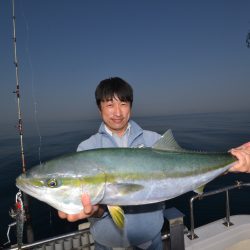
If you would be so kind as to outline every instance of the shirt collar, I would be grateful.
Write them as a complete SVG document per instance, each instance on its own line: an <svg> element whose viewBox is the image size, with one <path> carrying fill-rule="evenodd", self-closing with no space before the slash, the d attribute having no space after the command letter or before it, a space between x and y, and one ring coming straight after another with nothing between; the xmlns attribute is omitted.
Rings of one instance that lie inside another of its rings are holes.
<svg viewBox="0 0 250 250"><path fill-rule="evenodd" d="M107 124L104 124L104 128L107 133L111 136L117 135L111 131L106 125ZM131 125L129 122L128 125L126 129L126 130L122 136L122 137L127 133L129 133L131 126Z"/></svg>

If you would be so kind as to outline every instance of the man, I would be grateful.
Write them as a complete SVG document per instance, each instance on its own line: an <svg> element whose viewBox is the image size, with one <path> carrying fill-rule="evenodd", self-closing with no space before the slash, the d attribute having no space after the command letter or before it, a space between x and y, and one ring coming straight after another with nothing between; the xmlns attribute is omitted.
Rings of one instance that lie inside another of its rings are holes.
<svg viewBox="0 0 250 250"><path fill-rule="evenodd" d="M91 225L91 232L95 241L95 249L113 249L110 247L125 247L132 246L136 249L158 250L162 249L161 235L161 230L163 223L163 206L161 203L157 204L131 207L124 207L126 221L124 230L119 230L114 224L107 212L105 206L91 205L90 198L87 194L83 194L82 201L84 209L81 213L74 215L69 215L59 211L60 218L66 218L70 221L75 221L80 219L89 218ZM116 77L101 81L97 87L95 92L96 102L100 112L103 121L97 133L81 143L78 147L78 151L96 148L107 147L139 147L143 146L150 147L160 138L160 135L154 132L142 130L137 124L130 119L131 111L133 100L133 91L130 85L120 78ZM239 160L230 171L241 171L250 172L250 142L236 149L229 151L239 159Z"/></svg>
<svg viewBox="0 0 250 250"><path fill-rule="evenodd" d="M90 231L95 241L95 249L113 249L110 247L125 247L132 246L136 249L145 249L162 250L161 230L164 221L163 214L163 203L138 206L133 206L123 207L125 214L125 227L122 231L114 224L105 207L96 205L94 206L91 205L89 196L86 194L81 198L85 208L80 214L74 215L69 215L59 212L60 218L66 218L70 221L75 221L79 219L88 218L91 223ZM151 147L161 136L155 132L143 130L134 121L130 120L131 111L133 100L133 91L130 85L120 78L115 77L101 81L97 87L95 93L96 102L100 112L103 121L97 133L81 143L78 147L78 151L97 148L110 147Z"/></svg>

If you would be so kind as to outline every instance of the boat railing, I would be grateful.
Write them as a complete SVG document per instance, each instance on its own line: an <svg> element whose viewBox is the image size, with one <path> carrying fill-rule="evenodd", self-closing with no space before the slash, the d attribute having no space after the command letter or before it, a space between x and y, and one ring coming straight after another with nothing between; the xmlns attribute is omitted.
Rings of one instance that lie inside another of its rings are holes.
<svg viewBox="0 0 250 250"><path fill-rule="evenodd" d="M5 248L5 250L9 249L10 250L26 249L43 250L50 250L54 249L59 250L82 249L92 249L94 242L92 238L88 227L85 229L79 230L69 233L58 236L53 237L42 240L27 244L24 244L21 246L14 245L9 248Z"/></svg>
<svg viewBox="0 0 250 250"><path fill-rule="evenodd" d="M233 224L230 220L230 212L229 191L234 189L238 189L244 187L249 187L250 185L250 183L245 183L238 181L236 181L236 184L228 186L222 188L207 192L201 193L203 194L198 194L194 196L190 199L190 230L188 234L188 238L191 240L198 238L198 235L195 234L194 229L194 209L193 204L196 199L200 200L208 196L210 196L225 192L226 198L226 202L225 206L226 212L225 210L226 215L225 217L225 221L223 224L227 227L229 227L233 225Z"/></svg>

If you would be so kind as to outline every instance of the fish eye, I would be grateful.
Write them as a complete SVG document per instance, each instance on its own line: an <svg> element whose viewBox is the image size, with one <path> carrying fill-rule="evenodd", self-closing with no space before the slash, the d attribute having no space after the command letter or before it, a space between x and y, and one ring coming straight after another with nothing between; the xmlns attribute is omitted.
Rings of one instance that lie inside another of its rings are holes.
<svg viewBox="0 0 250 250"><path fill-rule="evenodd" d="M54 178L50 179L47 181L47 186L52 188L56 188L58 185L58 183L56 179Z"/></svg>

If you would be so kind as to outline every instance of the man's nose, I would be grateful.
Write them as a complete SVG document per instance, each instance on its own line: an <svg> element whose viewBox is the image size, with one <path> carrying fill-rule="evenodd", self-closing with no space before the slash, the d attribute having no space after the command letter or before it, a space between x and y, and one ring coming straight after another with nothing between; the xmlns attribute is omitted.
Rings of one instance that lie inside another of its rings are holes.
<svg viewBox="0 0 250 250"><path fill-rule="evenodd" d="M114 110L114 114L118 116L122 115L121 114L121 109L119 105L115 105Z"/></svg>

